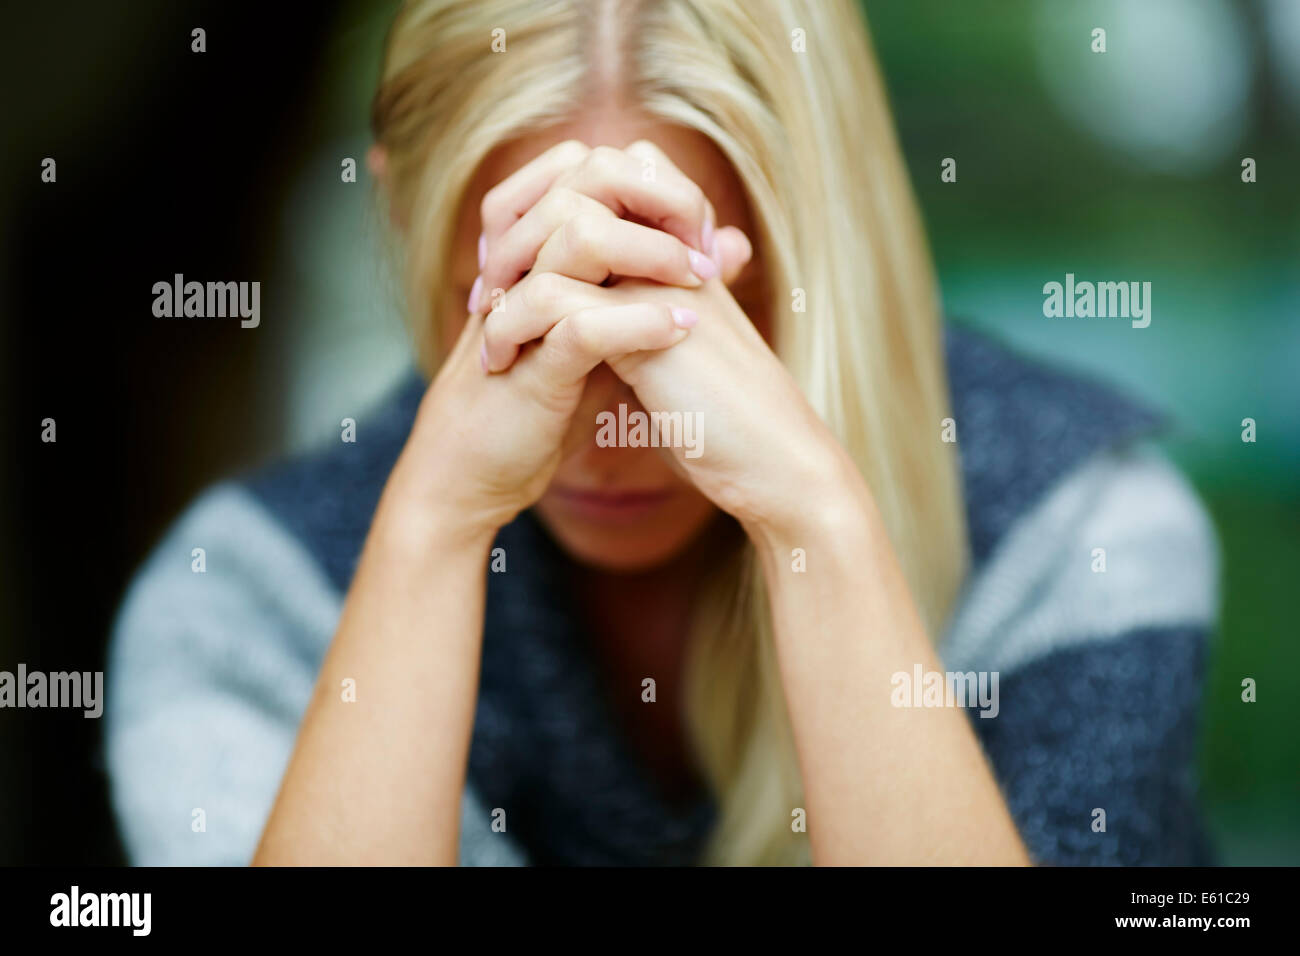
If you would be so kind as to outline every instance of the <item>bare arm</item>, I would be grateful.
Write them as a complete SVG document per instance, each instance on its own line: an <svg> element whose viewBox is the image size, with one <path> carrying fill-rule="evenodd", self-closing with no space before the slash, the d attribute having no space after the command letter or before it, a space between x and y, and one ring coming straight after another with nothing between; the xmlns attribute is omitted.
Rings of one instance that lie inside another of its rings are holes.
<svg viewBox="0 0 1300 956"><path fill-rule="evenodd" d="M943 669L926 634L864 482L848 468L838 486L786 527L761 526L752 532L768 584L779 661L803 779L814 862L820 865L862 864L1025 865L1030 861L964 712L952 707L900 708L891 705L891 675L921 666L924 673ZM791 573L790 550L799 547L807 552L807 573Z"/></svg>
<svg viewBox="0 0 1300 956"><path fill-rule="evenodd" d="M680 186L669 194L644 188L639 160L566 142L547 152L489 193L482 206L492 251L469 304L470 317L423 402L401 458L389 479L254 863L456 863L459 821L478 684L488 553L497 530L541 496L557 466L589 372L612 357L673 348L688 337L690 325L671 298L717 272L716 265L675 237L625 220L578 188L674 219L687 236L700 234L708 210L694 185L664 175L660 183ZM653 278L668 301L640 299L591 283L615 273ZM484 313L488 298L476 290L510 282L536 256L531 269ZM543 197L523 218L518 194ZM355 703L343 699L344 680L355 680ZM538 343L516 362L519 345Z"/></svg>
<svg viewBox="0 0 1300 956"><path fill-rule="evenodd" d="M289 766L254 860L254 864L390 864L453 865L457 860L460 810L476 696L490 530L457 525L447 516L412 521L420 512L402 497L398 480L385 493L369 536L333 642L326 657ZM345 700L344 681L355 681L355 702Z"/></svg>

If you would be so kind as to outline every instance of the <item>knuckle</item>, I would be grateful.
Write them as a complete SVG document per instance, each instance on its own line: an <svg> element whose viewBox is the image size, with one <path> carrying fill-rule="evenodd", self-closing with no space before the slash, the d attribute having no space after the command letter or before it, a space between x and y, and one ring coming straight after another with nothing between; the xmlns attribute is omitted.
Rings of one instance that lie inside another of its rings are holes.
<svg viewBox="0 0 1300 956"><path fill-rule="evenodd" d="M658 148L649 140L643 138L637 140L624 149L626 153L640 157L645 157L658 158L659 154Z"/></svg>
<svg viewBox="0 0 1300 956"><path fill-rule="evenodd" d="M561 237L562 247L566 253L573 256L590 257L597 253L599 246L599 224L596 218L589 214L579 214L567 220L561 228Z"/></svg>
<svg viewBox="0 0 1300 956"><path fill-rule="evenodd" d="M581 195L574 190L565 186L557 186L548 192L545 198L551 213L558 219L569 219L578 214L583 207Z"/></svg>
<svg viewBox="0 0 1300 956"><path fill-rule="evenodd" d="M555 147L560 160L575 163L581 163L592 150L586 144L577 139L570 139L562 142Z"/></svg>
<svg viewBox="0 0 1300 956"><path fill-rule="evenodd" d="M546 315L553 315L558 312L564 291L564 282L562 277L555 273L543 272L529 277L526 281L525 301L530 311Z"/></svg>
<svg viewBox="0 0 1300 956"><path fill-rule="evenodd" d="M599 176L609 176L616 172L621 164L622 153L613 147L605 146L598 146L589 153L584 163L589 173Z"/></svg>
<svg viewBox="0 0 1300 956"><path fill-rule="evenodd" d="M567 318L566 323L568 331L567 335L569 344L579 354L586 355L597 354L599 347L598 325L592 319L591 312L579 312Z"/></svg>
<svg viewBox="0 0 1300 956"><path fill-rule="evenodd" d="M496 222L503 200L499 184L491 188L482 198L479 209L481 221L484 227Z"/></svg>

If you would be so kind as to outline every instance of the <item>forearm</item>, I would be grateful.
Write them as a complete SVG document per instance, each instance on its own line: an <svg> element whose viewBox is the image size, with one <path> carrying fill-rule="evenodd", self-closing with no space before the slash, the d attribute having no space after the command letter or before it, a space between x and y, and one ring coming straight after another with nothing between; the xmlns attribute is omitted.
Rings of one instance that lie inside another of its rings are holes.
<svg viewBox="0 0 1300 956"><path fill-rule="evenodd" d="M778 657L802 773L814 862L820 864L1023 864L1029 861L966 716L957 708L900 708L891 705L891 675L901 671L910 675L918 662L925 672L942 671L864 483L856 480L845 495L829 495L787 527L752 533L763 565L773 615ZM806 551L806 572L791 570L792 549Z"/></svg>
<svg viewBox="0 0 1300 956"><path fill-rule="evenodd" d="M460 812L478 680L489 533L471 533L386 494L375 519L312 699L301 724L296 745L254 861L258 864L452 864L456 863ZM354 700L344 690L353 680Z"/></svg>

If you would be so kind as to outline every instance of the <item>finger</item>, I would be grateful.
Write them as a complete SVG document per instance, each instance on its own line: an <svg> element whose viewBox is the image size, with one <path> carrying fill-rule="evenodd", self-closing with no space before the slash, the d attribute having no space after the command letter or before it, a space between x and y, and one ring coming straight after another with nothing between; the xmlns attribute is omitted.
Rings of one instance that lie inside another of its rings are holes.
<svg viewBox="0 0 1300 956"><path fill-rule="evenodd" d="M736 227L728 226L717 231L716 238L717 256L721 270L722 281L727 285L732 284L740 275L753 256L753 246L746 234Z"/></svg>
<svg viewBox="0 0 1300 956"><path fill-rule="evenodd" d="M509 290L528 271L552 271L536 268L535 264L539 251L556 230L569 220L581 215L616 218L611 210L596 200L565 187L556 187L549 190L495 241L489 244L481 268L482 287L491 296L491 290Z"/></svg>
<svg viewBox="0 0 1300 956"><path fill-rule="evenodd" d="M537 271L557 273L598 285L612 276L643 278L674 286L693 288L718 275L718 268L711 259L665 232L654 228L614 217L606 209L603 214L582 214L567 220L551 235L537 253L534 267Z"/></svg>
<svg viewBox="0 0 1300 956"><path fill-rule="evenodd" d="M622 151L603 146L593 150L576 141L566 141L539 156L488 193L481 206L485 232L479 238L480 279L474 287L482 292L508 288L530 268L540 244L557 227L556 210L572 216L580 205L571 194L584 195L620 216L629 213L672 234L717 263L713 207L696 184L686 177L661 149L645 139ZM472 312L485 300L473 295ZM503 242L510 243L503 253L496 248ZM540 205L539 216L530 215Z"/></svg>
<svg viewBox="0 0 1300 956"><path fill-rule="evenodd" d="M550 388L568 386L580 381L601 363L634 352L667 349L685 339L699 318L690 310L649 303L638 303L580 310L567 316L555 325L535 352L527 358L527 365Z"/></svg>
<svg viewBox="0 0 1300 956"><path fill-rule="evenodd" d="M567 140L550 148L513 173L486 193L480 205L480 213L484 239L480 242L489 246L540 200L553 185L559 176L580 164L590 152L590 148L576 140Z"/></svg>
<svg viewBox="0 0 1300 956"><path fill-rule="evenodd" d="M483 306L497 290L507 290L529 271L554 272L599 284L611 274L649 278L673 285L692 288L719 274L714 260L661 230L617 218L613 211L598 201L566 187L554 187L491 246L481 269L481 282L475 286L488 296L474 305Z"/></svg>
<svg viewBox="0 0 1300 956"><path fill-rule="evenodd" d="M691 247L700 248L709 207L701 189L669 164L658 163L647 166L645 157L638 157L610 147L597 147L575 168L560 176L557 183L596 199L610 208L621 218L630 214L673 235Z"/></svg>
<svg viewBox="0 0 1300 956"><path fill-rule="evenodd" d="M661 148L651 141L642 139L637 141L626 147L625 152L642 162L642 171L644 179L647 167L657 174L660 169L689 182L690 180ZM717 262L714 238L717 220L715 211L711 203L705 196L704 203L705 207L703 221L700 226L699 242L696 248Z"/></svg>
<svg viewBox="0 0 1300 956"><path fill-rule="evenodd" d="M509 291L494 298L492 307L485 317L482 358L486 372L497 372L508 368L517 355L521 345L544 336L566 315L585 309L612 305L615 301L611 291L582 281L553 273L533 272Z"/></svg>

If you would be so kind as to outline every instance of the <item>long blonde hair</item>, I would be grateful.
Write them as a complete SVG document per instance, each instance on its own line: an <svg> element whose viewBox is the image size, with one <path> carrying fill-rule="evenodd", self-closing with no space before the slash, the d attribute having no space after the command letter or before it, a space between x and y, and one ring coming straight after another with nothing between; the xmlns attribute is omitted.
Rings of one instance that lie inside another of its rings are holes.
<svg viewBox="0 0 1300 956"><path fill-rule="evenodd" d="M580 108L594 61L617 61L622 81L645 113L704 133L726 154L744 185L762 235L755 237L770 279L775 348L807 398L856 461L872 491L929 633L942 629L966 571L967 542L955 446L939 440L948 405L935 280L921 224L864 24L854 0L407 0L390 30L371 119L375 140L387 150L389 199L405 218L408 310L421 365L431 376L438 366L435 304L462 196L482 158L506 140L562 122ZM761 574L748 544L720 566L695 612L687 668L688 726L721 815L704 860L718 864L807 862L808 841L790 825L802 795Z"/></svg>

